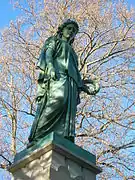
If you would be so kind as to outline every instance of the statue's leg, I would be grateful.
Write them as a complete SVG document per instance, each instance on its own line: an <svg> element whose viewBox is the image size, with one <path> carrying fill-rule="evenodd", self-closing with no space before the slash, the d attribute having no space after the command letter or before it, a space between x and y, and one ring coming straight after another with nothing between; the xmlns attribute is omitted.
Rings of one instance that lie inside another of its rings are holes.
<svg viewBox="0 0 135 180"><path fill-rule="evenodd" d="M43 137L49 133L53 131L54 131L61 135L63 134L65 121L66 108L68 96L68 82L67 77L63 77L58 81L51 80L50 83L49 88L47 93L47 97L46 104L42 112L38 121L38 126L37 124L36 131L34 137L35 140L37 140Z"/></svg>

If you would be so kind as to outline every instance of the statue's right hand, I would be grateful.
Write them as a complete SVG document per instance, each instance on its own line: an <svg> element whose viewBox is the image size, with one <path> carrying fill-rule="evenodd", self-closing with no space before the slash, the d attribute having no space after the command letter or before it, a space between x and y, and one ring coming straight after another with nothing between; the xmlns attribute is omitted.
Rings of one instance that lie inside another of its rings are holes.
<svg viewBox="0 0 135 180"><path fill-rule="evenodd" d="M47 69L47 73L48 77L49 77L54 80L56 80L56 75L55 70L52 64L48 64Z"/></svg>

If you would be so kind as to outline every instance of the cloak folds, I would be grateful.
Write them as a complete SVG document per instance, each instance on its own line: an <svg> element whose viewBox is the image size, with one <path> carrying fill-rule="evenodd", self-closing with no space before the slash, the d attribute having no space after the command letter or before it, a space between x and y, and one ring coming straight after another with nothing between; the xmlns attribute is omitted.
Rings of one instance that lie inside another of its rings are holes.
<svg viewBox="0 0 135 180"><path fill-rule="evenodd" d="M38 80L37 103L37 110L34 122L33 123L29 138L29 143L37 141L48 134L53 131L62 136L74 141L75 133L75 124L76 108L78 103L79 97L79 89L82 85L82 81L78 68L77 56L72 47L67 42L62 40L55 37L51 37L45 42L37 65L40 71ZM55 80L49 78L46 73L47 68L47 64L51 62L56 72L57 79ZM51 52L51 56L48 56L47 52ZM47 57L52 57L51 59L47 59Z"/></svg>

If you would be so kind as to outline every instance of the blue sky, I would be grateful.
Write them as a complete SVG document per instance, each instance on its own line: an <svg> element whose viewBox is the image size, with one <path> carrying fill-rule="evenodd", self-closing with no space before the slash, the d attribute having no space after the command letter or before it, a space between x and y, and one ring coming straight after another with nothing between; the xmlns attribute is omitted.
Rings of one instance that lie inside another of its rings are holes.
<svg viewBox="0 0 135 180"><path fill-rule="evenodd" d="M5 26L9 26L8 25L10 21L10 20L14 20L16 17L17 16L19 15L19 11L18 11L14 9L13 8L11 2L12 1L14 0L1 0L0 3L0 29L4 28ZM130 7L131 4L132 5L135 7L135 0L127 0L127 1Z"/></svg>
<svg viewBox="0 0 135 180"><path fill-rule="evenodd" d="M1 0L0 3L0 28L4 28L6 25L7 27L10 21L15 19L17 15L18 16L19 15L19 11L16 10L12 7L11 0Z"/></svg>

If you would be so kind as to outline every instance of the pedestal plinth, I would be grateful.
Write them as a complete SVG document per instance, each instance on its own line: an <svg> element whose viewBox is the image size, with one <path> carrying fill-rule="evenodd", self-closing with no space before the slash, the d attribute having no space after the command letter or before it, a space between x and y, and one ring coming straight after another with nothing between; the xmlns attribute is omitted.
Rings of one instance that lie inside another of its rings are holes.
<svg viewBox="0 0 135 180"><path fill-rule="evenodd" d="M9 167L9 171L13 174L13 179L16 180L94 180L96 179L96 175L101 172L100 168L96 166L96 157L92 154L84 150L78 146L74 144L68 140L54 133L51 133L38 142L37 144L30 148L24 150L16 155L15 160L13 165Z"/></svg>

